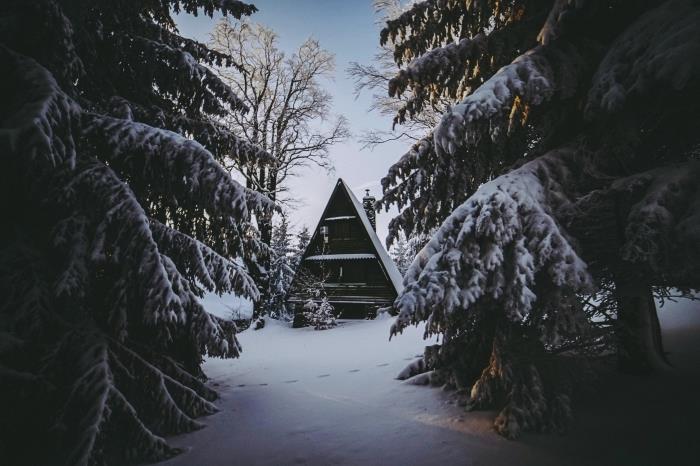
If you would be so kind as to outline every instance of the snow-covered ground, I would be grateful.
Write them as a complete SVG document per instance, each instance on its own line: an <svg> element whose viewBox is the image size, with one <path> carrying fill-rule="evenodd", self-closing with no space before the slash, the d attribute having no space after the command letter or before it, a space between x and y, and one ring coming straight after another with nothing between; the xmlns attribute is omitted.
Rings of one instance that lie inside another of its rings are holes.
<svg viewBox="0 0 700 466"><path fill-rule="evenodd" d="M619 464L627 465L694 464L700 454L697 421L700 411L697 399L700 392L700 304L686 303L668 307L660 312L670 356L676 367L672 374L648 379L610 375L595 386L599 393L580 402L576 420L569 435L528 435L513 443L492 432L493 413L466 413L454 403L450 394L439 389L408 385L393 378L405 365L423 351L422 329L412 328L388 342L390 320L346 321L333 330L292 329L273 320L261 331L246 330L239 336L245 351L239 360L208 359L204 368L222 397L216 404L222 411L204 420L206 429L171 439L172 443L188 451L164 464L171 465L284 465L288 464L407 465L532 465Z"/></svg>
<svg viewBox="0 0 700 466"><path fill-rule="evenodd" d="M207 292L199 301L209 313L225 319L231 319L235 320L242 319L250 319L253 313L253 302L250 300L231 293L227 293L222 295L218 295L212 292Z"/></svg>

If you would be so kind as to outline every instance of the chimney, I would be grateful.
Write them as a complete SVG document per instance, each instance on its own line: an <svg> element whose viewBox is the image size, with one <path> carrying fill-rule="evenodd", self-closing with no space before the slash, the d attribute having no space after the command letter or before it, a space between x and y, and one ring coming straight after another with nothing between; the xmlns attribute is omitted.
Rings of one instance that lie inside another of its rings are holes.
<svg viewBox="0 0 700 466"><path fill-rule="evenodd" d="M367 216L374 231L376 231L376 222L375 201L376 201L375 197L371 196L368 189L366 189L366 193L363 199L363 207L366 212Z"/></svg>

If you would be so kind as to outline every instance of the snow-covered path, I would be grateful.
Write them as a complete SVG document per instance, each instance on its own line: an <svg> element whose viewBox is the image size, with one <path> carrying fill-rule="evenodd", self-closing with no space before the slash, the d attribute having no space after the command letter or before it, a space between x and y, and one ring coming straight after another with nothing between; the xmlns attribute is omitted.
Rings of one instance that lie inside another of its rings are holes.
<svg viewBox="0 0 700 466"><path fill-rule="evenodd" d="M208 360L204 367L222 398L216 402L221 412L202 420L208 426L198 432L172 438L170 442L188 451L164 464L213 466L226 465L346 464L351 465L488 465L657 464L643 449L614 455L615 448L639 444L639 439L627 439L621 426L627 420L608 416L604 426L595 425L602 412L597 402L588 410L585 404L572 436L529 435L516 442L505 440L492 432L493 413L466 413L453 403L450 394L437 389L407 385L394 379L395 375L422 350L421 329L412 329L388 343L389 320L347 321L340 327L326 331L288 328L274 321L261 331L246 331L239 336L245 351L239 360ZM657 417L667 412L666 408L654 410L645 400L644 412ZM637 415L640 419L633 430L644 428L645 421L656 426L656 421ZM677 393L672 403L687 406L688 399ZM655 427L665 438L669 436L668 424ZM641 397L655 398L645 390L639 390ZM594 444L580 442L581 435ZM668 415L677 420L678 413ZM675 437L682 444L686 439Z"/></svg>

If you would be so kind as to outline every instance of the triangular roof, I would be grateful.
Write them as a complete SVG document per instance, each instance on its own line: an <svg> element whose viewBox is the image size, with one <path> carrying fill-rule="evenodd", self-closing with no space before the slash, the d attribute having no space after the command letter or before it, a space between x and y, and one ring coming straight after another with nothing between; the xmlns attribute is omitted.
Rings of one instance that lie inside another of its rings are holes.
<svg viewBox="0 0 700 466"><path fill-rule="evenodd" d="M342 178L339 178L333 191L331 194L304 253L302 258L306 258L310 247L318 233L320 223L326 218L326 214L334 198L342 190L347 195L351 202L357 217L360 221L373 246L380 264L387 277L388 277L398 295L403 289L403 277L383 246L376 232L372 226L362 204L356 197L352 191Z"/></svg>

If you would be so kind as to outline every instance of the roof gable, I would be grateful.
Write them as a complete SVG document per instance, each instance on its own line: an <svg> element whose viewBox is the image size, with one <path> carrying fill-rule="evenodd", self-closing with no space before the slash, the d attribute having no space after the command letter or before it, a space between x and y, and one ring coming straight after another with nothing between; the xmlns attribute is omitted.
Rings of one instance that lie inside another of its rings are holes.
<svg viewBox="0 0 700 466"><path fill-rule="evenodd" d="M367 234L368 234L380 261L384 269L396 290L397 294L403 290L403 278L401 274L386 250L384 248L376 232L372 226L360 201L356 198L354 194L341 177L338 181L343 187L350 198L361 221Z"/></svg>
<svg viewBox="0 0 700 466"><path fill-rule="evenodd" d="M302 257L305 259L309 256L311 246L315 243L318 233L320 224L328 217L329 210L334 204L338 195L344 195L350 202L350 207L354 210L353 214L359 219L364 231L371 243L381 266L386 275L393 286L398 295L403 289L403 279L398 269L383 246L376 232L372 226L362 205L342 178L339 178L333 191L330 196L312 236Z"/></svg>

